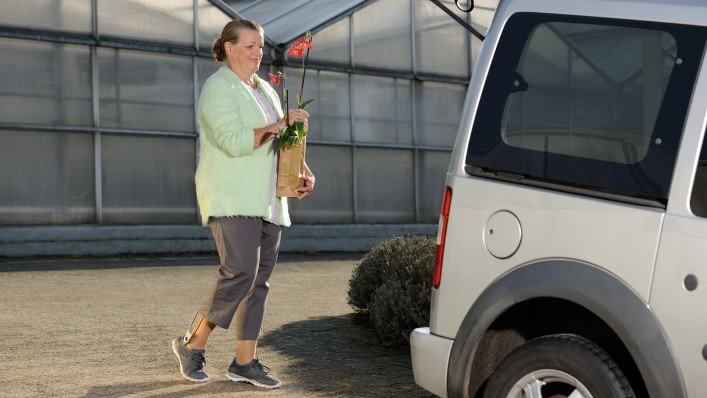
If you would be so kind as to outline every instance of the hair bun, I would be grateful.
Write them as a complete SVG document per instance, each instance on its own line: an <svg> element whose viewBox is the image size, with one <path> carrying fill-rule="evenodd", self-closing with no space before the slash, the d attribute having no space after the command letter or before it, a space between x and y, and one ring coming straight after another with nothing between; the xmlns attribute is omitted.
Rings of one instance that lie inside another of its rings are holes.
<svg viewBox="0 0 707 398"><path fill-rule="evenodd" d="M220 37L215 40L215 41L212 47L212 54L215 59L219 62L223 62L224 61L226 57L222 39Z"/></svg>

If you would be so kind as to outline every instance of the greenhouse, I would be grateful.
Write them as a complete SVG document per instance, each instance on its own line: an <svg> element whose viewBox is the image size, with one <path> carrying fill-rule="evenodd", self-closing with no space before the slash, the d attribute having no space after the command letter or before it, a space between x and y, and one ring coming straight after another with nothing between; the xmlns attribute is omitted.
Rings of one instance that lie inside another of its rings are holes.
<svg viewBox="0 0 707 398"><path fill-rule="evenodd" d="M317 178L317 193L303 201L290 200L292 218L297 227L315 226L326 235L343 231L386 229L388 234L404 233L417 226L434 234L446 171L467 87L480 42L430 0L243 0L237 1L203 0L33 0L0 3L0 206L0 255L18 255L33 242L52 242L73 234L78 241L97 234L109 241L131 238L172 239L172 244L153 251L199 251L199 246L181 245L173 242L207 239L207 230L200 227L193 178L199 154L196 108L202 84L218 67L208 49L226 22L239 16L252 19L264 26L266 41L260 74L283 71L288 88L300 88L302 60L289 59L285 50L308 30L315 34L308 64L303 98L319 98L312 106L307 146L307 162ZM473 14L459 11L452 0L445 0L446 6L483 33L492 19L497 1L477 2ZM60 244L37 247L31 254L83 254ZM142 249L126 248L125 252L149 252L154 250L143 240ZM300 229L300 238L307 239L306 229Z"/></svg>

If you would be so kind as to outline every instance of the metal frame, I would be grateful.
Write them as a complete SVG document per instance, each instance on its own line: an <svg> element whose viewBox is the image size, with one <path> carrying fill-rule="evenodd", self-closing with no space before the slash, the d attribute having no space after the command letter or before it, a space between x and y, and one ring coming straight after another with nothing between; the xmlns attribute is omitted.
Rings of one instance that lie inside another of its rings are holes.
<svg viewBox="0 0 707 398"><path fill-rule="evenodd" d="M198 62L197 57L192 57L193 79L193 100L194 130L196 133L195 144L194 167L198 167L200 147L200 140L198 137L198 107L197 107L200 89L198 75ZM199 14L199 0L193 0L193 30L194 48L198 51L200 47L199 36L199 25L200 21ZM196 222L200 222L200 213L199 213L198 204L195 209L195 218Z"/></svg>
<svg viewBox="0 0 707 398"><path fill-rule="evenodd" d="M465 29L472 34L482 41L486 38L483 35L463 19L455 14L453 11L448 8L439 0L430 0L437 6L445 12ZM460 10L466 13L468 13L474 9L474 5L472 0L470 9L466 10L461 9L459 5L457 0L455 3Z"/></svg>
<svg viewBox="0 0 707 398"><path fill-rule="evenodd" d="M353 199L352 203L353 207L352 211L354 223L359 223L358 204L357 194L358 192L358 180L357 159L357 148L354 127L354 103L351 71L347 72L347 77L349 100L349 112L351 138L352 172L352 193ZM349 19L349 41L350 61L352 69L355 67L355 45L353 36L354 28L354 20L355 16L353 13Z"/></svg>
<svg viewBox="0 0 707 398"><path fill-rule="evenodd" d="M91 0L92 34L79 34L59 32L49 32L27 29L0 27L0 37L89 46L91 63L92 103L92 126L60 126L38 125L26 123L18 124L0 123L0 131L36 131L66 133L85 133L94 135L94 147L96 224L101 224L103 220L102 164L101 138L103 133L114 135L153 136L195 139L195 160L198 164L199 151L197 106L199 94L198 58L211 58L211 54L199 48L199 0L193 1L193 45L189 46L173 43L160 43L101 36L99 32L98 0ZM349 120L351 127L351 141L309 140L310 145L350 147L352 156L352 171L353 219L356 224L360 221L357 197L358 193L357 148L394 149L413 151L415 222L421 222L420 151L451 152L451 147L419 145L416 109L416 87L419 82L427 81L465 85L469 84L467 78L418 72L416 57L416 43L415 0L411 0L410 16L411 20L412 71L367 67L356 67L354 19L358 10L375 1L368 1L336 17L337 21L349 17L349 40L350 64L331 63L319 61L311 61L308 67L314 70L346 73L349 90ZM125 49L192 57L193 73L194 132L163 131L146 129L101 128L100 113L99 72L97 54L99 48ZM397 79L409 79L411 87L412 144L390 144L357 142L354 131L354 108L352 78L353 74L394 78L397 92ZM274 54L264 54L263 63L271 68L288 66L299 67L299 63L283 60L281 46L268 42ZM239 15L219 0L207 1L233 17ZM466 51L471 55L471 41ZM332 23L328 23L318 27L322 29Z"/></svg>
<svg viewBox="0 0 707 398"><path fill-rule="evenodd" d="M99 71L97 55L97 47L93 44L90 48L91 54L92 101L94 134L94 179L95 201L95 214L96 224L103 224L103 205L102 182L102 144L100 128L99 79ZM94 40L98 43L99 39L97 0L92 0L91 4L92 34Z"/></svg>
<svg viewBox="0 0 707 398"><path fill-rule="evenodd" d="M413 153L414 183L414 189L415 219L419 223L421 218L420 213L420 156L417 146L418 142L417 135L416 99L415 99L416 91L414 81L411 81L411 96L412 138L415 149ZM417 76L417 64L416 60L417 56L416 45L416 2L413 0L410 6L411 32L411 60L413 76Z"/></svg>

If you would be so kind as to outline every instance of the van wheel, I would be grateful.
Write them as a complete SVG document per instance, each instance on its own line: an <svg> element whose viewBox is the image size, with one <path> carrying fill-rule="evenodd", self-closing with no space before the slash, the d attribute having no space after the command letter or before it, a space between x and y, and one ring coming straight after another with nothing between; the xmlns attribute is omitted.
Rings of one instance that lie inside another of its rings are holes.
<svg viewBox="0 0 707 398"><path fill-rule="evenodd" d="M605 351L590 341L576 335L566 334L558 334L537 338L522 345L509 354L500 364L489 380L484 394L485 398L581 398L630 398L634 396L631 386L619 368Z"/></svg>

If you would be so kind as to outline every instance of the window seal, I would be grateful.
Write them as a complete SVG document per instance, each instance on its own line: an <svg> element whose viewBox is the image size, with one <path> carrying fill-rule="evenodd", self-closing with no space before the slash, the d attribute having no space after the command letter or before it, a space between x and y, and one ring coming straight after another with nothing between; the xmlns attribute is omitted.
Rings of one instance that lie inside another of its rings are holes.
<svg viewBox="0 0 707 398"><path fill-rule="evenodd" d="M597 191L597 189L570 185L564 182L556 182L543 180L530 176L496 170L491 170L469 165L465 165L465 172L469 175L480 178L523 185L558 192L567 193L601 199L616 202L620 202L635 205L665 210L667 207L667 203L663 201L653 199L628 196L609 192Z"/></svg>

